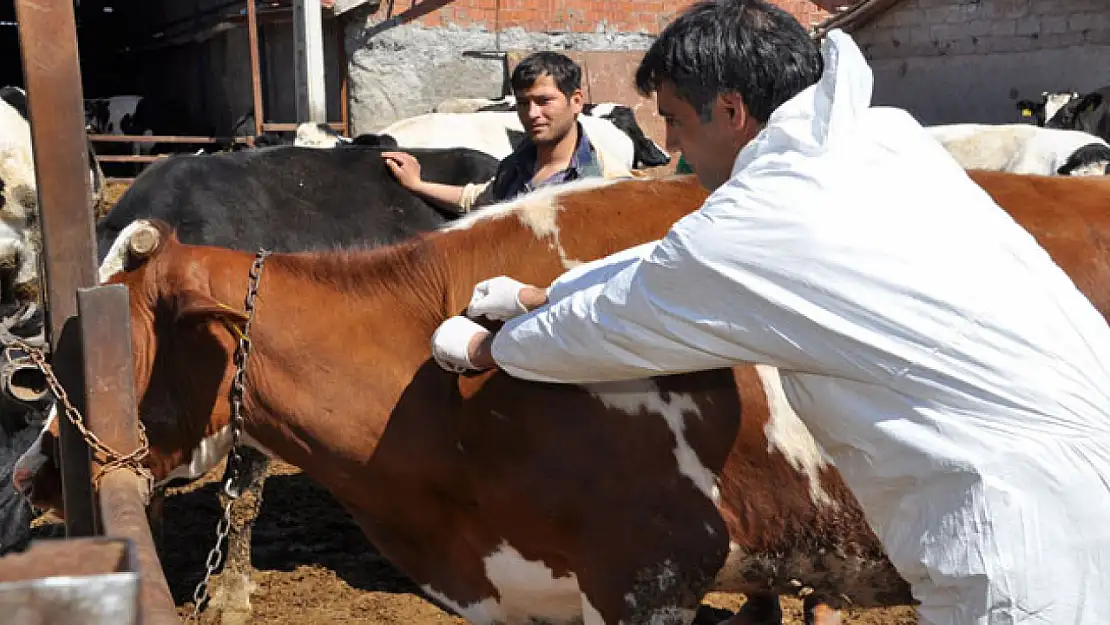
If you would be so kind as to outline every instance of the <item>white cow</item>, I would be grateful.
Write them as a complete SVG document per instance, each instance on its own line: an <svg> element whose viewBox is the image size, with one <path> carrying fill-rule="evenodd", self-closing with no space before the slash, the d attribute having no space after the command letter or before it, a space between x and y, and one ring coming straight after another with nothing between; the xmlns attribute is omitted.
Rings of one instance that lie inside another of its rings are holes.
<svg viewBox="0 0 1110 625"><path fill-rule="evenodd" d="M401 148L441 148L464 147L484 152L499 159L507 157L526 136L525 132L515 112L477 112L473 113L430 113L401 120L380 131L379 135L390 135ZM585 132L596 149L606 154L614 162L632 170L641 159L637 159L637 145L630 136L607 119L588 115L580 115L579 119Z"/></svg>
<svg viewBox="0 0 1110 625"><path fill-rule="evenodd" d="M1054 175L1105 175L1110 167L1110 144L1098 137L1081 131L1044 128L1026 124L955 124L926 127L964 169L981 169L1023 174Z"/></svg>
<svg viewBox="0 0 1110 625"><path fill-rule="evenodd" d="M507 95L497 99L477 98L451 98L442 101L433 108L432 113L473 113L487 107L492 107L496 110L503 110L510 111L515 109L515 96Z"/></svg>

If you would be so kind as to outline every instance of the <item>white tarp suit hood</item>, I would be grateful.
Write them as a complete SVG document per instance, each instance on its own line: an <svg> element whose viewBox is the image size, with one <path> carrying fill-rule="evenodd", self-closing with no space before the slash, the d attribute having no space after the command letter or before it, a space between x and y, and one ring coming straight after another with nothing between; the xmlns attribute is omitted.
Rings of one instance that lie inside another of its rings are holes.
<svg viewBox="0 0 1110 625"><path fill-rule="evenodd" d="M778 366L788 398L858 497L894 564L914 587L921 622L951 625L1021 623L1110 623L1110 327L1042 248L983 192L911 116L898 109L870 107L872 74L850 37L834 30L824 43L826 66L822 80L776 109L764 130L738 156L731 180L714 192L700 210L680 220L662 241L580 267L551 288L552 304L507 323L493 342L493 355L503 370L521 378L568 383L626 379L754 362Z"/></svg>

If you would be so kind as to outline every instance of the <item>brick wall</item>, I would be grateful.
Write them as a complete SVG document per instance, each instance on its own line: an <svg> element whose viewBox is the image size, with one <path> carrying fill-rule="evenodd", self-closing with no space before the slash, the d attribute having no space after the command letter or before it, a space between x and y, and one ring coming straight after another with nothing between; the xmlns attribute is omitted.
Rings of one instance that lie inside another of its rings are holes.
<svg viewBox="0 0 1110 625"><path fill-rule="evenodd" d="M1110 44L1110 3L1106 0L904 0L901 4L853 34L869 58L881 59L1022 52L1063 48L1074 46Z"/></svg>
<svg viewBox="0 0 1110 625"><path fill-rule="evenodd" d="M693 0L501 0L499 13L496 0L454 0L420 18L419 22L426 26L480 26L491 30L519 27L527 31L544 32L629 32L658 33L680 11L691 4ZM789 11L803 24L808 27L826 18L829 14L810 0L778 0L777 4Z"/></svg>

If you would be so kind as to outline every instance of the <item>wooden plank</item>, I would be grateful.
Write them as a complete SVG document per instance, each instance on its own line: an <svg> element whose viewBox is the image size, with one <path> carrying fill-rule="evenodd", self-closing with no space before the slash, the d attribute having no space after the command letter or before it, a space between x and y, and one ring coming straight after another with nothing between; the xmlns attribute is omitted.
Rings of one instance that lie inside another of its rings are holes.
<svg viewBox="0 0 1110 625"><path fill-rule="evenodd" d="M88 138L95 143L189 143L204 143L209 144L216 143L220 140L214 137L196 136L125 135L88 134ZM237 142L246 142L246 137L237 137L232 139Z"/></svg>
<svg viewBox="0 0 1110 625"><path fill-rule="evenodd" d="M140 155L97 155L95 159L99 162L134 163L152 163L169 157L170 155L166 154L146 156Z"/></svg>
<svg viewBox="0 0 1110 625"><path fill-rule="evenodd" d="M263 125L263 131L288 132L295 132L299 123L267 123ZM343 132L344 130L342 122L328 122L329 127L339 132Z"/></svg>
<svg viewBox="0 0 1110 625"><path fill-rule="evenodd" d="M84 121L84 110L73 4L69 2L42 2L38 0L16 0L15 4L28 102L41 223L43 259L44 299L47 309L46 336L56 354L64 331L72 336L76 327L76 292L78 288L95 285L96 275L90 183ZM59 418L61 463L66 531L68 536L91 536L95 531L95 512L92 496L89 452L84 440L68 419ZM58 376L68 394L77 399L81 394L80 367L57 367Z"/></svg>
<svg viewBox="0 0 1110 625"><path fill-rule="evenodd" d="M320 0L294 0L295 76L295 85L297 117L298 122L308 121L327 122L325 79L324 52Z"/></svg>

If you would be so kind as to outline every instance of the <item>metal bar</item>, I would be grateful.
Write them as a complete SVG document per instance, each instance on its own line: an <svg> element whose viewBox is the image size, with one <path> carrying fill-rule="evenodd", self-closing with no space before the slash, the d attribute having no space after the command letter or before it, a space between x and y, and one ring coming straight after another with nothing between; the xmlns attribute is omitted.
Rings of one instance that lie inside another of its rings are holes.
<svg viewBox="0 0 1110 625"><path fill-rule="evenodd" d="M296 131L298 124L296 123L267 123L263 125L263 131L287 131L291 132ZM328 126L333 129L339 131L343 131L343 122L328 122Z"/></svg>
<svg viewBox="0 0 1110 625"><path fill-rule="evenodd" d="M77 295L84 363L87 425L106 445L122 453L128 453L139 446L137 408L134 383L128 289L124 285L115 284L79 289ZM137 548L141 580L140 605L143 625L179 623L173 598L163 574L147 520L143 498L146 485L137 475L124 468L102 476L99 494L99 510L105 535L129 538Z"/></svg>
<svg viewBox="0 0 1110 625"><path fill-rule="evenodd" d="M322 33L322 20L320 0L294 0L294 28L295 58L294 69L297 121L325 122L327 120L325 74Z"/></svg>
<svg viewBox="0 0 1110 625"><path fill-rule="evenodd" d="M165 136L143 135L121 135L89 134L88 139L94 142L143 143L217 143L220 138L199 136Z"/></svg>
<svg viewBox="0 0 1110 625"><path fill-rule="evenodd" d="M42 2L38 0L15 0L28 103L40 212L44 260L42 266L47 287L44 291L47 314L46 334L56 354L65 325L72 325L76 312L76 289L93 285L96 279L90 185L84 123L84 110L73 4L69 2ZM81 436L67 419L59 418L63 498L67 536L91 536L95 527L88 448ZM61 381L71 395L80 396L78 381L58 371Z"/></svg>
<svg viewBox="0 0 1110 625"><path fill-rule="evenodd" d="M264 115L261 81L259 38L256 4L255 0L246 0L251 73L255 124L255 136L263 133Z"/></svg>
<svg viewBox="0 0 1110 625"><path fill-rule="evenodd" d="M111 183L124 183L129 184L134 182L135 178L131 177L106 177L104 182Z"/></svg>
<svg viewBox="0 0 1110 625"><path fill-rule="evenodd" d="M137 155L97 155L95 159L99 162L137 163L152 163L169 157L171 155L165 154L160 155L145 156Z"/></svg>

